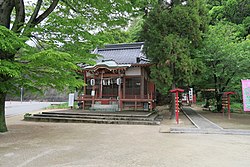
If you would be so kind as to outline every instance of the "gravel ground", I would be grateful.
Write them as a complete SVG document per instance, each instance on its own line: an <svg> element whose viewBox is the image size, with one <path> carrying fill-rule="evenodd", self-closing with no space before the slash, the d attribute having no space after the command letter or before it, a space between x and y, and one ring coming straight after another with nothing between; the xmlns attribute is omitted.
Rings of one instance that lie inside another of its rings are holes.
<svg viewBox="0 0 250 167"><path fill-rule="evenodd" d="M52 123L30 122L21 121L23 116L18 116L7 118L9 132L0 134L0 167L46 167L50 166L55 167L117 167L164 167L168 166L179 167L213 167L217 166L224 167L233 167L237 166L244 167L248 167L250 163L250 136L232 135L187 134L179 134L159 133L164 129L171 127L194 127L183 115L180 115L180 124L176 125L175 121L169 120L167 111L163 106L159 112L164 113L164 120L160 126L130 125L83 124L71 123Z"/></svg>

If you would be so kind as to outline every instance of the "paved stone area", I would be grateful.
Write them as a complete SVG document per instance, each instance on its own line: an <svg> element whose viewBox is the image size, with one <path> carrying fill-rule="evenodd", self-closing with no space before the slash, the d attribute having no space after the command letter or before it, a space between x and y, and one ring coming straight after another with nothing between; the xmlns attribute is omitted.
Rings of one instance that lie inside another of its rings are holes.
<svg viewBox="0 0 250 167"><path fill-rule="evenodd" d="M183 111L184 113L190 120L198 129L210 129L221 130L222 128L217 125L209 120L205 118L199 114L194 110L190 108L183 108Z"/></svg>
<svg viewBox="0 0 250 167"><path fill-rule="evenodd" d="M196 128L171 127L170 130L171 133L192 133L211 134L220 134L237 135L250 135L250 130L246 130L228 129L224 129L211 121L207 119L199 114L194 110L188 107L184 107L183 110L184 113L188 118L196 127Z"/></svg>

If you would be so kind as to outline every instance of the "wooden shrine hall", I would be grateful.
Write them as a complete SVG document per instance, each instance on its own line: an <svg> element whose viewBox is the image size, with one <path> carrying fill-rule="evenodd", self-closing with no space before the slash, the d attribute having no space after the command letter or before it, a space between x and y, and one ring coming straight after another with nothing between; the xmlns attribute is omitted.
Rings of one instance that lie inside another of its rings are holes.
<svg viewBox="0 0 250 167"><path fill-rule="evenodd" d="M150 81L149 74L150 73L149 69L150 63L142 51L143 46L144 42L137 42L139 43L125 44L119 44L105 45L104 48L97 48L93 51L93 55L94 54L100 55L97 60L95 66L82 66L82 72L84 76L84 81L86 84L83 89L83 93L78 99L80 106L83 110L104 111L119 111L128 110L137 111L141 110L146 111L153 110L155 106L155 88L154 83Z"/></svg>

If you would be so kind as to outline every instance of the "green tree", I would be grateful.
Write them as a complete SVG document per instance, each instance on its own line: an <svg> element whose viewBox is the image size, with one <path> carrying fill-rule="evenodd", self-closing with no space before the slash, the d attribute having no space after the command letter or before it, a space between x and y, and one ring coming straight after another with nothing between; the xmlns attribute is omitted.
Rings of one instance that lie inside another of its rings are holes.
<svg viewBox="0 0 250 167"><path fill-rule="evenodd" d="M228 91L239 91L241 82L241 79L247 78L250 76L248 70L250 67L250 43L249 39L240 38L240 34L244 33L245 29L241 25L237 25L229 22L221 22L213 26L211 25L204 41L204 45L200 51L200 57L205 65L205 69L201 75L202 79L197 80L201 82L196 82L196 86L203 88L215 88L215 94L214 96L216 100L217 110L221 111L222 107L222 103L221 99L223 92Z"/></svg>
<svg viewBox="0 0 250 167"><path fill-rule="evenodd" d="M98 38L100 44L101 43L108 44L125 43L129 43L138 41L142 41L140 39L140 31L141 31L144 19L140 16L139 17L133 18L130 22L130 23L126 29L122 29L120 28L114 29L98 32L98 35L97 33L96 38Z"/></svg>
<svg viewBox="0 0 250 167"><path fill-rule="evenodd" d="M226 20L227 21L237 24L244 24L247 31L250 32L250 0L220 0L212 1L214 0L209 0L208 3L209 7L210 5L210 10L209 12L212 18L212 23L214 24L218 21Z"/></svg>
<svg viewBox="0 0 250 167"><path fill-rule="evenodd" d="M141 9L132 5L141 3L136 0L131 1L117 0L108 1L98 0L85 1L73 0L38 0L32 4L27 4L22 0L0 0L0 79L1 83L0 92L0 132L7 131L5 120L5 100L6 94L12 92L16 89L20 89L21 86L28 87L31 89L41 89L48 86L62 90L65 86L78 87L83 84L81 80L77 74L72 71L78 71L77 63L89 63L93 56L89 54L89 50L93 49L98 41L95 33L101 30L124 26L133 11ZM26 45L26 41L31 38L36 41L38 48L32 48Z"/></svg>
<svg viewBox="0 0 250 167"><path fill-rule="evenodd" d="M194 60L194 53L195 48L198 48L202 40L202 35L206 28L208 20L207 13L203 0L185 1L176 1L178 0L167 3L164 1L160 1L149 14L145 21L141 35L141 36L145 41L144 51L154 64L151 68L151 76L155 83L158 90L164 94L168 93L171 88L186 86L191 84L193 80L192 74L197 70L197 64ZM174 102L174 95L172 98L172 102ZM174 113L174 108L172 111L172 116Z"/></svg>

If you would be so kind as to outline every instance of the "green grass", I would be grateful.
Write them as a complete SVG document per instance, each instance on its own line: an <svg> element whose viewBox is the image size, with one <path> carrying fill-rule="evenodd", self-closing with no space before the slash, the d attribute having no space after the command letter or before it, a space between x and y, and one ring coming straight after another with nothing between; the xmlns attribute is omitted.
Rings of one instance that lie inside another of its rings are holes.
<svg viewBox="0 0 250 167"><path fill-rule="evenodd" d="M231 102L230 104L230 108L231 112L239 113L243 112L243 104L238 102ZM211 104L212 108L211 109L212 112L218 112L216 109L215 105ZM205 104L205 102L197 102L196 104L200 106L206 105ZM225 108L224 111L227 112L227 108Z"/></svg>
<svg viewBox="0 0 250 167"><path fill-rule="evenodd" d="M231 110L230 108L231 112L239 113L242 113L243 111L243 104L242 103L232 102L230 105Z"/></svg>
<svg viewBox="0 0 250 167"><path fill-rule="evenodd" d="M236 109L243 109L243 104L242 103L232 102L231 104L231 108Z"/></svg>

